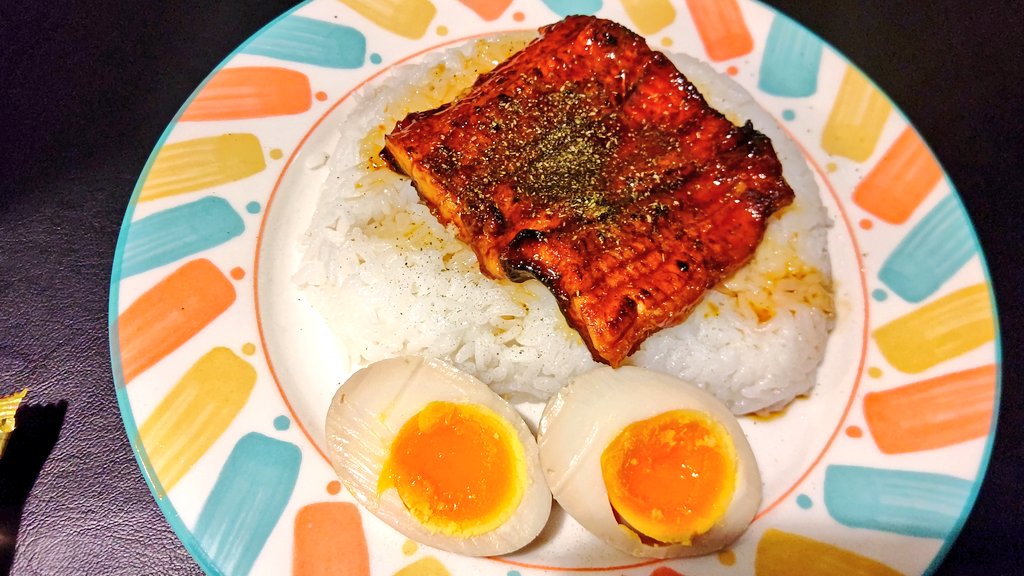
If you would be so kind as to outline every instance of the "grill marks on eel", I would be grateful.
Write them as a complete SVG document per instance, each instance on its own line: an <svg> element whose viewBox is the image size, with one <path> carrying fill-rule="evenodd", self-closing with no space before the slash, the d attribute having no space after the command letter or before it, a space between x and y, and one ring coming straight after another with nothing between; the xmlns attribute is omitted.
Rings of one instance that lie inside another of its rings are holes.
<svg viewBox="0 0 1024 576"><path fill-rule="evenodd" d="M454 224L460 238L474 249L484 275L518 281L535 276L553 292L568 323L578 331L595 359L617 367L652 333L683 321L707 290L748 261L761 240L769 216L794 199L769 140L749 125L736 126L708 105L692 84L661 53L652 51L641 38L615 22L577 15L541 29L541 37L482 77L459 99L433 110L408 115L387 136L383 156L393 168L411 177L423 201L443 224Z"/></svg>

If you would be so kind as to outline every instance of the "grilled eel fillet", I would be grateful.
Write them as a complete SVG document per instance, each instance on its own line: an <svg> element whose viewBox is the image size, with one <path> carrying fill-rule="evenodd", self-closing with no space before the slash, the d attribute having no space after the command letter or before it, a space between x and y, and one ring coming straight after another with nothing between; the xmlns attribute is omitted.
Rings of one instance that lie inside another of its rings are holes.
<svg viewBox="0 0 1024 576"><path fill-rule="evenodd" d="M382 155L392 168L411 177L419 194L442 224L455 225L459 238L473 247L484 275L520 281L535 276L553 292L568 323L577 330L596 360L618 367L650 334L683 321L709 289L749 260L762 238L769 216L792 201L793 195L769 139L748 125L736 126L708 105L692 84L659 52L652 51L642 38L614 22L576 15L540 29L541 37L478 79L461 98L432 110L408 115L388 134Z"/></svg>

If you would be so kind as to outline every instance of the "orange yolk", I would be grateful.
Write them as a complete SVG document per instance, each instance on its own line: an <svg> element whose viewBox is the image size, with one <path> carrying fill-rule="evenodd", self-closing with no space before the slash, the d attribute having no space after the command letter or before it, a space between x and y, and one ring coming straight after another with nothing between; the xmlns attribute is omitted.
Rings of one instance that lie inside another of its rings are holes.
<svg viewBox="0 0 1024 576"><path fill-rule="evenodd" d="M735 487L737 465L734 444L724 426L704 413L690 410L675 410L629 424L606 448L601 458L602 473L611 505L626 528L656 542L689 545L694 537L707 531L724 516L732 499Z"/></svg>
<svg viewBox="0 0 1024 576"><path fill-rule="evenodd" d="M410 513L429 529L451 535L469 537L493 530L509 518L518 506L525 490L526 470L524 450L513 427L496 413L484 406L435 401L430 403L401 427L393 442L378 485L378 493L394 488Z"/></svg>

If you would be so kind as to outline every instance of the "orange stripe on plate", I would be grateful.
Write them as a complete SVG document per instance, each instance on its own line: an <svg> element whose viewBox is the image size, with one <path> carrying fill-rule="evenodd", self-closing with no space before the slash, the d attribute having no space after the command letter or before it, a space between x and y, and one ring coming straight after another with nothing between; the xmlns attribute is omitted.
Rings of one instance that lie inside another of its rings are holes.
<svg viewBox="0 0 1024 576"><path fill-rule="evenodd" d="M256 372L252 366L227 348L217 347L202 356L185 374L164 398L139 429L140 438L146 449L149 463L164 490L169 491L206 452L227 428L246 403L255 384Z"/></svg>
<svg viewBox="0 0 1024 576"><path fill-rule="evenodd" d="M139 196L139 202L203 189L236 181L261 172L266 166L260 142L254 134L233 133L166 144L158 151Z"/></svg>
<svg viewBox="0 0 1024 576"><path fill-rule="evenodd" d="M238 67L223 69L209 80L182 115L181 121L202 121L256 118L295 114L309 110L312 102L311 88L307 76L300 72L280 67Z"/></svg>
<svg viewBox="0 0 1024 576"><path fill-rule="evenodd" d="M909 217L939 182L942 176L941 168L922 140L912 128L908 126L872 170L857 187L853 195L854 202L868 212L887 222L898 224L906 221Z"/></svg>
<svg viewBox="0 0 1024 576"><path fill-rule="evenodd" d="M803 576L900 576L899 572L884 564L851 551L806 537L769 528L763 535L757 546L754 571L757 576L790 576L796 574Z"/></svg>
<svg viewBox="0 0 1024 576"><path fill-rule="evenodd" d="M886 454L906 453L942 447L985 436L989 432L995 396L996 365L986 366L950 374L889 390L867 394L864 399L864 410L867 424L879 449Z"/></svg>
<svg viewBox="0 0 1024 576"><path fill-rule="evenodd" d="M644 35L656 33L671 24L676 18L676 10L668 0L622 0L623 6L634 25L637 32Z"/></svg>
<svg viewBox="0 0 1024 576"><path fill-rule="evenodd" d="M159 282L129 306L118 318L118 333L124 379L128 382L193 337L234 302L236 295L234 287L218 268L207 259L198 259L187 263Z"/></svg>
<svg viewBox="0 0 1024 576"><path fill-rule="evenodd" d="M713 61L720 61L738 57L750 53L753 48L753 39L745 23L737 0L688 0L686 2L709 59Z"/></svg>
<svg viewBox="0 0 1024 576"><path fill-rule="evenodd" d="M856 161L866 161L873 152L892 108L891 104L884 95L877 90L866 77L853 67L849 67L845 73L822 135L822 147L827 153L846 157Z"/></svg>
<svg viewBox="0 0 1024 576"><path fill-rule="evenodd" d="M436 7L428 0L338 0L382 28L400 36L414 39L422 37L436 13Z"/></svg>
<svg viewBox="0 0 1024 576"><path fill-rule="evenodd" d="M295 521L292 576L368 576L370 572L367 545L359 511L354 504L342 502L325 502L307 505L298 511Z"/></svg>
<svg viewBox="0 0 1024 576"><path fill-rule="evenodd" d="M987 284L977 284L956 291L923 306L876 329L872 334L880 350L891 365L904 372L915 373L923 371L935 365L963 354L993 340L995 335L995 327Z"/></svg>
<svg viewBox="0 0 1024 576"><path fill-rule="evenodd" d="M463 4L473 10L479 16L483 19L488 21L495 20L503 14L511 3L511 0L458 0Z"/></svg>

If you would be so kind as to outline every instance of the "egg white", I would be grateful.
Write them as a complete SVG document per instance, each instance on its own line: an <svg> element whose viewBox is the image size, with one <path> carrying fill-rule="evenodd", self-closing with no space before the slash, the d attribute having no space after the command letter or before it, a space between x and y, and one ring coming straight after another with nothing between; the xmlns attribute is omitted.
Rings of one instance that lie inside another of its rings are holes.
<svg viewBox="0 0 1024 576"><path fill-rule="evenodd" d="M674 377L635 367L626 366L616 369L601 367L578 376L549 401L541 417L538 439L541 463L550 489L557 502L586 529L613 547L638 557L665 558L702 555L718 550L732 543L748 526L759 508L761 499L761 478L754 455L738 422L730 411L713 396ZM676 409L700 410L724 426L734 443L737 462L737 474L734 495L722 519L705 533L694 537L691 544L648 545L624 530L616 520L602 476L601 455L609 444L627 425Z"/></svg>
<svg viewBox="0 0 1024 576"><path fill-rule="evenodd" d="M325 429L329 459L343 484L356 500L370 512L409 538L426 545L468 556L490 556L512 552L532 541L545 526L551 510L551 497L540 469L538 448L535 439L518 412L479 380L442 362L414 357L399 357L374 363L354 374L335 394L328 412ZM378 496L378 483L394 437L405 423L433 401L474 404L489 408L511 425L523 447L528 480L522 499L513 514L500 526L486 533L468 537L448 535L423 526L407 509L393 488Z"/></svg>

